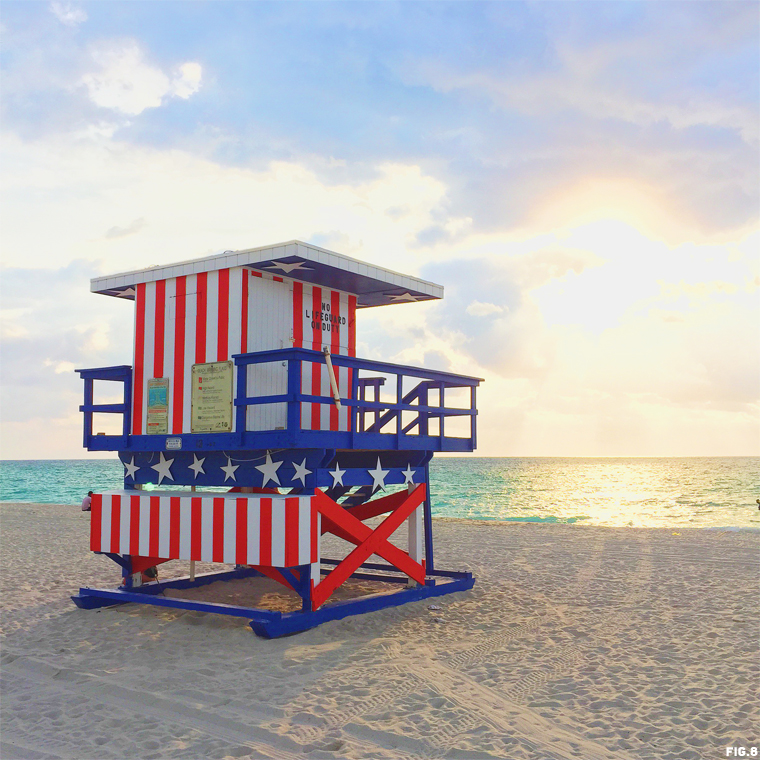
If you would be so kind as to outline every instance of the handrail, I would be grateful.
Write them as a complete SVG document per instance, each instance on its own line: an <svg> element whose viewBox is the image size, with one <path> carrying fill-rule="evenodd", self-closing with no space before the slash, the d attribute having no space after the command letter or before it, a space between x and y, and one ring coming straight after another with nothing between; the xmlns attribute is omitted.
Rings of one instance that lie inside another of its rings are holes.
<svg viewBox="0 0 760 760"><path fill-rule="evenodd" d="M364 359L337 354L331 354L333 365L355 369L366 369L389 374L397 374L448 383L450 387L461 387L452 383L452 378L463 387L475 386L485 381L483 378L461 375L435 370ZM242 354L236 354L231 357L238 364L254 364L293 359L324 363L324 356L321 351L301 348L285 348L280 349Z"/></svg>
<svg viewBox="0 0 760 760"><path fill-rule="evenodd" d="M348 398L340 398L341 404L349 409L351 422L350 429L354 434L365 435L377 434L394 436L399 440L407 437L414 427L418 427L418 434L411 437L427 436L429 419L439 419L439 434L434 437L442 441L445 437L443 421L449 417L470 417L470 440L474 443L476 435L475 389L483 379L434 370L333 354L331 358L334 366L397 375L396 399L392 401L369 400L361 397L359 392L363 379L355 372ZM300 405L304 403L334 404L334 397L303 393L301 385L301 366L304 361L319 364L325 364L324 353L315 350L299 348L285 348L272 350L233 355L238 374L238 388L234 404L237 409L236 428L242 435L246 429L246 411L249 406L283 403L287 404L287 431L293 433L300 430ZM248 396L247 391L247 367L254 365L287 361L287 392L260 396ZM470 388L470 407L445 407L444 392L445 388ZM402 381L405 376L421 381L402 397ZM376 415L373 423L367 430L357 424L366 412ZM431 389L439 390L439 405L433 406L428 403L428 394ZM416 419L402 427L401 416L403 412L417 412ZM383 433L382 429L395 419L396 433Z"/></svg>

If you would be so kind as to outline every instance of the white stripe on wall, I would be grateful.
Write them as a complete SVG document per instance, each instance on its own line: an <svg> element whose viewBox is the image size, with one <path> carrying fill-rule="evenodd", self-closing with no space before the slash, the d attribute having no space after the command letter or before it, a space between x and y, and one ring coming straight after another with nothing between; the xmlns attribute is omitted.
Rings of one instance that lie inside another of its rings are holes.
<svg viewBox="0 0 760 760"><path fill-rule="evenodd" d="M191 433L191 408L192 386L192 366L195 362L195 352L197 301L197 275L187 275L186 282L185 347L184 351L185 359L183 387L183 433Z"/></svg>
<svg viewBox="0 0 760 760"><path fill-rule="evenodd" d="M272 544L271 548L272 566L279 567L285 566L285 500L284 499L273 499L272 506Z"/></svg>
<svg viewBox="0 0 760 760"><path fill-rule="evenodd" d="M180 559L187 560L191 559L191 502L190 498L185 497L180 499L180 526L179 549Z"/></svg>
<svg viewBox="0 0 760 760"><path fill-rule="evenodd" d="M112 496L102 495L102 502L101 535L101 551L106 552L111 552L118 551L118 547L112 547L111 542L111 528L112 506Z"/></svg>
<svg viewBox="0 0 760 760"><path fill-rule="evenodd" d="M236 517L237 505L235 499L225 499L224 506L224 530L223 553L224 563L235 564L236 560Z"/></svg>
<svg viewBox="0 0 760 760"><path fill-rule="evenodd" d="M310 518L311 512L311 496L303 496L299 498L299 517L298 534L299 538L298 547L298 565L310 564L311 558L310 544L311 532L311 522Z"/></svg>
<svg viewBox="0 0 760 760"><path fill-rule="evenodd" d="M131 511L130 509L131 501L130 497L122 497L121 501L119 547L119 553L126 554L130 554L130 517Z"/></svg>
<svg viewBox="0 0 760 760"><path fill-rule="evenodd" d="M201 500L201 561L208 562L213 562L213 497L208 497Z"/></svg>
<svg viewBox="0 0 760 760"><path fill-rule="evenodd" d="M139 509L139 534L138 551L140 556L150 556L149 549L150 523L150 503L149 498L140 500Z"/></svg>
<svg viewBox="0 0 760 760"><path fill-rule="evenodd" d="M170 549L170 497L160 497L159 518L159 534L158 549L160 558L168 558Z"/></svg>
<svg viewBox="0 0 760 760"><path fill-rule="evenodd" d="M257 565L260 560L260 503L258 499L249 499L247 506L247 552L248 564Z"/></svg>
<svg viewBox="0 0 760 760"><path fill-rule="evenodd" d="M146 300L145 309L144 369L143 378L143 397L142 424L143 434L147 433L148 380L154 378L154 359L155 321L156 305L155 298L156 286L155 282L148 282L145 286L145 296Z"/></svg>

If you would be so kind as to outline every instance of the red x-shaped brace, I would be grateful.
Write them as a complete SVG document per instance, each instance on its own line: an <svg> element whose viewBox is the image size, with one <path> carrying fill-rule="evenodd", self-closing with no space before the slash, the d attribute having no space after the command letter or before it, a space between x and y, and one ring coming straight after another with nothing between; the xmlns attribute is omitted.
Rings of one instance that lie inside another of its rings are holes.
<svg viewBox="0 0 760 760"><path fill-rule="evenodd" d="M319 490L316 491L313 502L316 508L323 516L340 528L339 536L358 545L338 565L315 586L313 585L311 594L312 610L318 609L340 585L344 582L373 554L380 556L411 578L421 584L425 583L425 561L415 562L407 553L390 543L388 539L403 522L424 501L426 492L425 484L420 484L407 496L381 524L373 530Z"/></svg>

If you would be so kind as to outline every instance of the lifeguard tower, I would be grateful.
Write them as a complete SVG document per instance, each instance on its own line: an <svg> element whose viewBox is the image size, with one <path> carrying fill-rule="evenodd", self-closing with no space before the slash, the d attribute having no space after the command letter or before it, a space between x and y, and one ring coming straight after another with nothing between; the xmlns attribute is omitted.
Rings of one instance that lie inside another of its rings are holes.
<svg viewBox="0 0 760 760"><path fill-rule="evenodd" d="M428 465L435 452L470 452L476 448L476 378L356 357L356 315L361 309L443 298L443 287L296 241L93 279L92 292L135 301L134 365L77 370L84 381L84 447L91 451L117 451L124 468L124 489L92 496L90 550L107 555L122 567L123 583L116 589L82 588L72 600L84 609L134 602L247 617L258 636L274 637L307 629L325 621L473 587L471 573L435 569ZM288 613L166 596L161 592L256 575L266 576L297 592L302 610ZM175 559L227 564L231 569L164 581L142 582L143 570ZM399 590L331 602L333 592L350 578L399 584ZM122 383L122 403L94 404L94 381ZM121 435L93 434L93 414L122 415ZM323 535L329 532L355 547L344 557L322 556ZM408 542L403 550L389 540L406 521Z"/></svg>

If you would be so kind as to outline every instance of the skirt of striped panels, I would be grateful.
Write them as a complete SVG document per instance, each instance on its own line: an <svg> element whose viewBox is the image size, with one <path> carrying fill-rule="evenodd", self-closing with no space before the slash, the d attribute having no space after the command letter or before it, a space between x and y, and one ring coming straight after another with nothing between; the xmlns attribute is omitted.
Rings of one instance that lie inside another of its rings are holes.
<svg viewBox="0 0 760 760"><path fill-rule="evenodd" d="M319 561L320 517L309 496L266 496L210 494L150 494L122 491L92 495L91 550L125 555L277 567L292 567Z"/></svg>

